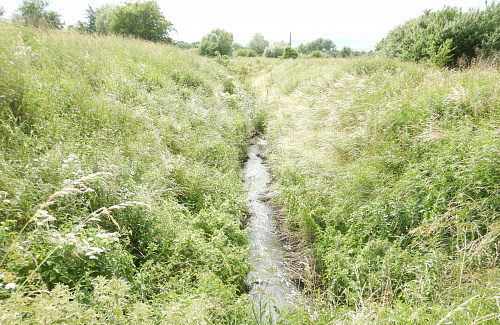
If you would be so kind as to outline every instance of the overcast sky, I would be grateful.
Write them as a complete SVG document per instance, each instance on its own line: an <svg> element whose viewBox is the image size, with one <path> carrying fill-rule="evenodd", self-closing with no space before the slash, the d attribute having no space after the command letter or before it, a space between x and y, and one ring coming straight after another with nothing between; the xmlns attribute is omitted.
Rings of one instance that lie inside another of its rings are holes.
<svg viewBox="0 0 500 325"><path fill-rule="evenodd" d="M256 32L261 32L270 42L283 41L289 42L290 32L292 33L292 45L297 46L301 43L306 43L318 38L332 39L339 49L346 45L358 50L370 50L395 27L421 15L425 9L440 10L445 6L460 7L466 12L470 8L485 9L485 0L328 0L179 0L158 0L157 2L167 20L171 21L178 32L171 35L174 40L189 42L199 41L202 37L213 29L220 28L233 33L235 42L246 45ZM85 21L85 10L89 5L96 9L106 3L119 4L124 2L117 0L51 0L48 9L60 13L66 25L75 24L78 20ZM2 0L0 4L6 11L5 17L10 17L23 0ZM493 0L487 1L492 4Z"/></svg>

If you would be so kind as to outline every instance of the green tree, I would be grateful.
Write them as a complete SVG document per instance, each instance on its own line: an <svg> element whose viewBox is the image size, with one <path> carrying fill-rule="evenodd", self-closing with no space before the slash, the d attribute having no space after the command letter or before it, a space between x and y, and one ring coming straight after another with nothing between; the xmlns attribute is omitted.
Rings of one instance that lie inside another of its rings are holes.
<svg viewBox="0 0 500 325"><path fill-rule="evenodd" d="M18 9L25 23L32 24L37 26L44 23L54 28L59 29L63 28L64 25L61 21L61 15L57 12L45 10L49 4L49 0L24 0Z"/></svg>
<svg viewBox="0 0 500 325"><path fill-rule="evenodd" d="M231 55L233 42L233 34L221 29L214 29L209 33L202 38L199 48L199 54L206 56L213 57L217 56L217 53L221 55Z"/></svg>
<svg viewBox="0 0 500 325"><path fill-rule="evenodd" d="M290 58L294 59L298 58L298 54L297 50L294 49L290 46L286 46L284 50L283 54L281 57L281 58L286 59Z"/></svg>
<svg viewBox="0 0 500 325"><path fill-rule="evenodd" d="M269 45L269 41L267 41L261 33L256 33L250 42L249 41L248 47L249 49L255 51L261 57L264 52L264 51Z"/></svg>
<svg viewBox="0 0 500 325"><path fill-rule="evenodd" d="M333 53L337 52L337 48L333 41L329 39L327 39L319 38L305 45L301 44L298 48L299 53L309 54L314 51L328 52Z"/></svg>
<svg viewBox="0 0 500 325"><path fill-rule="evenodd" d="M265 48L263 55L264 57L273 58L278 58L283 55L285 49L287 45L283 42L277 42Z"/></svg>
<svg viewBox="0 0 500 325"><path fill-rule="evenodd" d="M161 11L156 1L147 1L143 2L127 3L123 5L118 6L113 10L110 22L110 31L116 34L128 36L134 36L138 38L155 42L170 42L171 40L169 33L174 30L172 23L166 20Z"/></svg>
<svg viewBox="0 0 500 325"><path fill-rule="evenodd" d="M340 52L339 51L339 56L343 58L351 57L353 54L353 49L347 46L344 46Z"/></svg>
<svg viewBox="0 0 500 325"><path fill-rule="evenodd" d="M106 35L110 34L110 23L113 13L115 6L110 4L106 4L98 8L94 9L90 6L86 9L86 13L87 21L83 22L79 21L77 24L77 29L82 32L93 33L97 33L101 35Z"/></svg>

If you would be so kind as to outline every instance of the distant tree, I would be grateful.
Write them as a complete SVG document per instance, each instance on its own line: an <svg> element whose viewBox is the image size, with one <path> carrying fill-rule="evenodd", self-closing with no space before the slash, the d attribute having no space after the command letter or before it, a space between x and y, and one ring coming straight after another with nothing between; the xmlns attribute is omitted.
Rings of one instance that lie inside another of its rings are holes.
<svg viewBox="0 0 500 325"><path fill-rule="evenodd" d="M87 21L85 22L78 21L76 29L81 32L92 33L96 33L102 35L106 35L110 34L110 23L113 13L115 6L111 4L105 4L99 8L95 9L90 6L85 10L86 12Z"/></svg>
<svg viewBox="0 0 500 325"><path fill-rule="evenodd" d="M351 57L353 54L353 49L347 46L344 46L340 52L339 51L339 56L343 58Z"/></svg>
<svg viewBox="0 0 500 325"><path fill-rule="evenodd" d="M170 42L171 40L169 33L174 30L172 23L166 20L161 11L156 1L146 1L144 2L126 3L115 8L112 13L109 27L111 32L116 34L128 36L134 36L138 38L155 42Z"/></svg>
<svg viewBox="0 0 500 325"><path fill-rule="evenodd" d="M193 49L198 47L199 43L200 42L189 43L182 41L178 41L175 45L180 48L187 50Z"/></svg>
<svg viewBox="0 0 500 325"><path fill-rule="evenodd" d="M294 49L290 46L286 46L284 50L283 54L281 57L281 58L285 59L292 58L290 59L294 59L298 58L298 54L297 50Z"/></svg>
<svg viewBox="0 0 500 325"><path fill-rule="evenodd" d="M273 58L278 58L283 55L285 49L287 45L283 42L277 42L265 48L263 55L264 57Z"/></svg>
<svg viewBox="0 0 500 325"><path fill-rule="evenodd" d="M6 10L2 7L0 7L0 17L2 17L4 15L5 11Z"/></svg>
<svg viewBox="0 0 500 325"><path fill-rule="evenodd" d="M319 38L305 45L301 44L298 48L299 53L309 54L314 51L317 51L333 53L337 52L337 48L333 41L329 39L327 39Z"/></svg>
<svg viewBox="0 0 500 325"><path fill-rule="evenodd" d="M76 25L76 29L79 31L89 33L95 33L96 31L96 10L92 9L91 5L85 10L86 14L87 20L86 22L78 21Z"/></svg>
<svg viewBox="0 0 500 325"><path fill-rule="evenodd" d="M106 35L110 34L111 32L110 26L114 11L115 7L114 5L108 3L95 10L95 31L97 34Z"/></svg>
<svg viewBox="0 0 500 325"><path fill-rule="evenodd" d="M249 41L248 47L249 49L255 51L260 57L264 52L264 51L269 45L269 43L264 37L261 33L256 33L250 42Z"/></svg>
<svg viewBox="0 0 500 325"><path fill-rule="evenodd" d="M232 46L234 52L235 51L236 51L240 49L244 49L245 47L238 43L234 42Z"/></svg>
<svg viewBox="0 0 500 325"><path fill-rule="evenodd" d="M57 12L46 10L46 8L49 4L49 0L24 0L18 9L22 18L25 23L36 25L38 26L41 23L45 23L51 27L58 29L62 29L64 25L61 21L61 15Z"/></svg>
<svg viewBox="0 0 500 325"><path fill-rule="evenodd" d="M199 48L199 53L204 56L215 57L217 54L231 56L233 41L233 34L221 29L214 29L209 33L202 38Z"/></svg>

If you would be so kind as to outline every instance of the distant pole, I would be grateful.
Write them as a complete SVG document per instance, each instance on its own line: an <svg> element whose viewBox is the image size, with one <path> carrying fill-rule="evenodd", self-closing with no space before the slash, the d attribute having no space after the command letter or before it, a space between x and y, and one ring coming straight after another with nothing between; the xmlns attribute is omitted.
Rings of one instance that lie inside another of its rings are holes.
<svg viewBox="0 0 500 325"><path fill-rule="evenodd" d="M290 31L290 43L289 44L291 48L292 45L292 34Z"/></svg>

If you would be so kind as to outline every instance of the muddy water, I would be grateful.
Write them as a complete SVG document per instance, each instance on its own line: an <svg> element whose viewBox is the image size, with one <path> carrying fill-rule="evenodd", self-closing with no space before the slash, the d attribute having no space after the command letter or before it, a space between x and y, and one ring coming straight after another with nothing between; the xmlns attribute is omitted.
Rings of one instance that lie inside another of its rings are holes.
<svg viewBox="0 0 500 325"><path fill-rule="evenodd" d="M297 293L293 284L287 276L286 266L284 262L284 249L283 244L277 237L273 220L273 209L262 199L271 180L271 176L259 155L266 145L265 139L254 138L248 152L249 158L245 166L245 187L249 190L247 200L248 207L251 214L248 225L248 235L252 246L249 256L249 260L252 265L253 269L248 275L247 282L251 288L250 295L254 303L254 309L257 315L263 313L269 317L276 319L277 315L274 311L274 305L281 311L290 308Z"/></svg>

